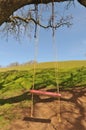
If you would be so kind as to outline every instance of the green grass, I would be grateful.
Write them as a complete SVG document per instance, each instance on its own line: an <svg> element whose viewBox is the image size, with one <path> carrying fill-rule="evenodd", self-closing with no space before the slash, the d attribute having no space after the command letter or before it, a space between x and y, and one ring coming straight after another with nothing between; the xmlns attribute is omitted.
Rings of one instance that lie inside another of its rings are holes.
<svg viewBox="0 0 86 130"><path fill-rule="evenodd" d="M36 69L35 80L35 88L38 89L44 86L48 87L47 88L51 86L54 87L56 86L56 80L63 89L66 88L76 86L82 86L86 84L85 77L86 79L86 61L67 61L65 62L57 62L59 63L52 62L40 63L36 65ZM11 95L14 96L20 94L25 91L29 90L33 85L33 74L34 70L33 69L33 65L28 65L24 66L10 67L0 69L0 96L4 98L10 97ZM56 70L55 69L55 68L56 64L57 66ZM56 72L56 76L55 77L55 72Z"/></svg>
<svg viewBox="0 0 86 130"><path fill-rule="evenodd" d="M36 68L40 69L45 68L53 68L57 65L58 68L61 69L67 69L65 70L78 67L86 66L86 60L81 60L83 61L69 61L55 62L48 62L40 63L36 64ZM0 71L4 71L17 70L24 70L22 71L26 70L30 70L33 69L34 64L33 66L33 64L29 64L27 65L14 66L12 67L0 68Z"/></svg>
<svg viewBox="0 0 86 130"><path fill-rule="evenodd" d="M9 126L10 122L13 120L21 117L21 114L15 113L15 110L20 109L22 109L30 106L30 104L31 100L30 95L28 92L28 90L32 88L33 84L33 65L27 65L25 66L21 66L6 68L0 68L0 129L5 130L5 126ZM40 63L36 65L36 69L35 82L34 80L35 85L35 89L39 89L45 87L46 87L46 89L56 88L56 80L59 84L60 89L69 89L75 87L79 87L86 86L86 61L67 61L69 62L65 62L53 63L55 62ZM55 67L57 64L58 68L58 69L55 70ZM56 73L56 77L55 75Z"/></svg>

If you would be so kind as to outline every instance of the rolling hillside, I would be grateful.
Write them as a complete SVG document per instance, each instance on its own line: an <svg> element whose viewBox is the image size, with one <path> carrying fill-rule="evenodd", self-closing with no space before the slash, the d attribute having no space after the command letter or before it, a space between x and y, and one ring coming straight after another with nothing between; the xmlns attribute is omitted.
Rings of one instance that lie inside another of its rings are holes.
<svg viewBox="0 0 86 130"><path fill-rule="evenodd" d="M64 69L68 69L80 67L84 67L82 66L86 67L86 60L81 60L83 61L69 61L55 62L48 62L38 63L36 64L36 68L40 69L43 68L41 69L46 68L53 68ZM0 71L16 70L28 70L33 69L34 64L33 66L33 64L28 64L26 65L22 64L24 65L14 66L2 68L0 68Z"/></svg>

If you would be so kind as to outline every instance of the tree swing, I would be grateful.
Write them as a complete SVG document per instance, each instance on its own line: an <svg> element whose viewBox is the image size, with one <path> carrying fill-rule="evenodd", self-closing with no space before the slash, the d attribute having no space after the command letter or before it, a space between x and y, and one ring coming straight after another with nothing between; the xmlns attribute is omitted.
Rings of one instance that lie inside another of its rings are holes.
<svg viewBox="0 0 86 130"><path fill-rule="evenodd" d="M59 113L58 115L59 119L58 117L59 121L61 121L60 116L60 100L61 94L59 92L59 87L57 79L57 74L56 73L57 65L55 61L55 76L57 88L57 92L44 91L40 90L36 90L35 87L35 82L36 68L36 64L34 61L34 64L33 71L34 69L33 76L33 85L31 90L28 91L31 93L32 97L31 114L31 118L32 117L34 116L33 112L34 114L34 95L41 95L53 97L58 98ZM52 16L51 20L52 28L52 32L53 46L55 50L54 49L55 53L55 59L56 57L56 52L55 37L55 33L54 18L54 0L52 0ZM37 24L35 24L35 36L34 34L35 42L35 55L34 53L35 57L34 55L34 60L35 62L36 60L38 50L37 46L38 42L37 44L38 40L37 31ZM36 3L35 8L36 12L35 17L37 22L39 20L38 11L38 6Z"/></svg>

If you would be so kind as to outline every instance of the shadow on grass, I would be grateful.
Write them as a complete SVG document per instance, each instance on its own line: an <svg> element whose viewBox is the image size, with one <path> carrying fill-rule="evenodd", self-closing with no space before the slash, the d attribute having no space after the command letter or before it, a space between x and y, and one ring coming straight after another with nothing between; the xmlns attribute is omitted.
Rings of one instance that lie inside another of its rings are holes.
<svg viewBox="0 0 86 130"><path fill-rule="evenodd" d="M3 83L0 83L0 90L4 88Z"/></svg>
<svg viewBox="0 0 86 130"><path fill-rule="evenodd" d="M28 93L30 92L26 92L22 94L17 96L12 97L5 99L0 99L0 105L3 105L7 103L11 104L20 102L26 100L31 100L31 95Z"/></svg>
<svg viewBox="0 0 86 130"><path fill-rule="evenodd" d="M71 116L72 119L70 120L69 118L65 118L66 121L67 119L67 123L68 121L71 126L72 124L72 127L67 130L86 130L85 123L84 126L82 122L86 120L86 116L85 118L86 112L86 105L84 101L82 100L83 98L82 99L83 96L86 97L86 87L82 87L84 88L75 88L69 91L72 96L69 98L63 98L65 97L61 98L61 101L65 101L65 102L74 104L76 110L80 112L76 114L78 115L77 116L75 119L72 115L75 113L73 110L67 110L70 112L68 112ZM74 122L70 121L73 120L73 117L75 120ZM67 91L68 90L63 91L66 93ZM66 111L65 109L64 113L62 113L63 115ZM81 97L81 101L80 99Z"/></svg>
<svg viewBox="0 0 86 130"><path fill-rule="evenodd" d="M64 115L66 111L70 116L71 114L71 118L69 120L69 117L63 117L65 121L66 119L67 123L68 121L71 126L72 124L71 128L68 128L68 130L86 130L85 124L84 126L82 122L86 120L86 106L85 102L83 102L82 98L83 96L86 97L86 87L81 88L83 87L79 88L74 88L70 90L63 90L60 92L66 94L66 93L67 91L70 95L71 93L71 98L69 95L67 95L66 95L67 97L62 97L64 96L62 95L61 99L61 103L63 103L63 102L68 104L70 103L74 104L75 109L74 110L78 110L79 113L75 113L77 114L77 116L74 120L74 122L71 120L74 118L73 115L74 111L71 109L69 109L66 107L62 108L62 110L61 114ZM3 105L7 103L12 104L12 103L16 103L26 100L31 100L31 94L28 92L30 91L26 92L18 96L12 97L5 99L0 99L0 105ZM35 99L34 103L44 102L42 103L50 102L54 102L52 101L57 100L57 98L48 97L44 98L41 99L39 95L34 95L34 101ZM37 119L27 117L26 116L24 120L26 121L37 122L43 122L41 123L48 122L49 124L50 120L40 119L39 118ZM54 89L52 90L47 90L50 91L54 92L56 90ZM68 99L68 96L70 97ZM81 97L81 101L80 99Z"/></svg>
<svg viewBox="0 0 86 130"><path fill-rule="evenodd" d="M17 103L25 100L31 100L31 93L30 95L29 91L25 92L23 94L16 96L5 99L0 99L0 105L3 105L8 103L9 104ZM34 95L34 103L41 102L52 102L52 101L56 99L51 97L45 99L41 99L40 96L36 95Z"/></svg>

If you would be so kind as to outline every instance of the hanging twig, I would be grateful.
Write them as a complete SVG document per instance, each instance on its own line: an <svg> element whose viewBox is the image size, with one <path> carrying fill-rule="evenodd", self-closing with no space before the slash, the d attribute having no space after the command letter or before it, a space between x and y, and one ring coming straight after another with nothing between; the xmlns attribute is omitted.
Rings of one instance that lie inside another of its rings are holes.
<svg viewBox="0 0 86 130"><path fill-rule="evenodd" d="M36 37L37 33L37 27L38 23L37 25L38 17L38 6L39 5L35 4L35 21L36 19L35 26L35 32L34 36L36 39L37 35Z"/></svg>
<svg viewBox="0 0 86 130"><path fill-rule="evenodd" d="M52 0L52 33L53 31L52 35L54 36L54 32L55 34L54 30L55 31L54 25L55 27L54 23L55 25L54 20L54 0Z"/></svg>

